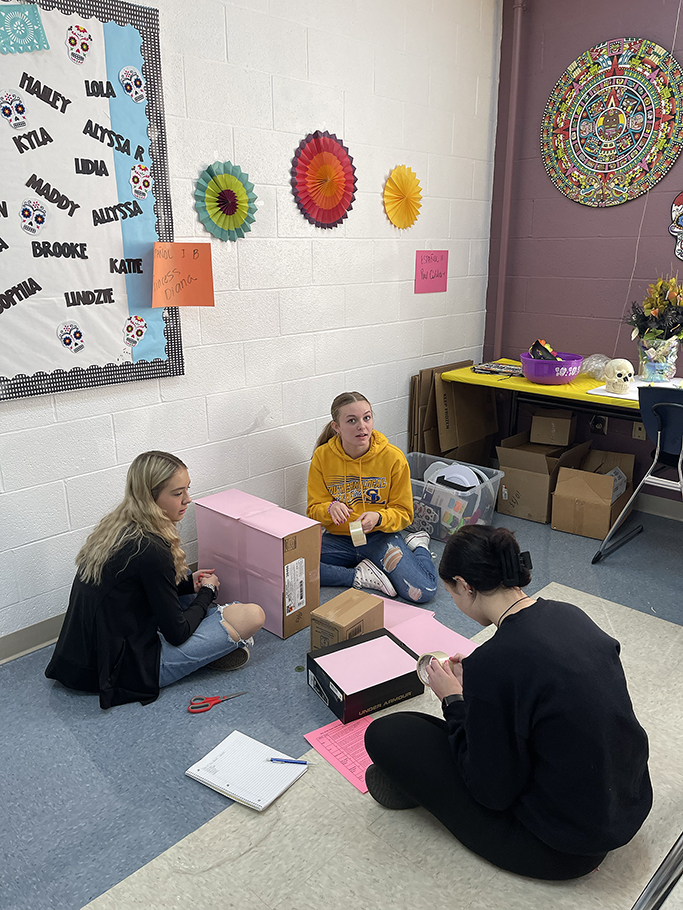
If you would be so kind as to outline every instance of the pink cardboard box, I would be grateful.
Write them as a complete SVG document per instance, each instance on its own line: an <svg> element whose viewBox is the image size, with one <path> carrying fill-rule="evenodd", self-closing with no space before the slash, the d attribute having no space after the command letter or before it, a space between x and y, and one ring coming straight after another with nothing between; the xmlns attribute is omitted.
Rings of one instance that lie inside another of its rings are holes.
<svg viewBox="0 0 683 910"><path fill-rule="evenodd" d="M320 589L319 572L321 526L318 522L280 508L269 502L235 489L195 500L200 566L214 567L221 581L220 600L223 604L235 601L259 603L267 616L263 627L284 639L310 625L310 611L318 606Z"/></svg>

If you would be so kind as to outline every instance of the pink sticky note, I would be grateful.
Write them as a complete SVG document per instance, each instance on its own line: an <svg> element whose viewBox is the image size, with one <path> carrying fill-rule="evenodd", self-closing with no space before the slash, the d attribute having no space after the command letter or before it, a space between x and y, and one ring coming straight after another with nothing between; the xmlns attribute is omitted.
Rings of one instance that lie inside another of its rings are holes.
<svg viewBox="0 0 683 910"><path fill-rule="evenodd" d="M306 739L314 749L362 793L366 793L368 789L365 783L365 772L372 762L364 746L365 731L372 720L370 717L364 717L345 725L339 720L304 735Z"/></svg>
<svg viewBox="0 0 683 910"><path fill-rule="evenodd" d="M317 662L336 685L349 695L398 677L416 670L416 660L387 636L378 637L316 658Z"/></svg>
<svg viewBox="0 0 683 910"><path fill-rule="evenodd" d="M472 653L477 646L474 642L445 626L430 616L419 616L408 620L392 628L392 634L404 643L419 656L424 653L436 651L441 651L451 656L459 652L466 656Z"/></svg>
<svg viewBox="0 0 683 910"><path fill-rule="evenodd" d="M446 292L447 288L448 250L416 250L415 279L414 293Z"/></svg>

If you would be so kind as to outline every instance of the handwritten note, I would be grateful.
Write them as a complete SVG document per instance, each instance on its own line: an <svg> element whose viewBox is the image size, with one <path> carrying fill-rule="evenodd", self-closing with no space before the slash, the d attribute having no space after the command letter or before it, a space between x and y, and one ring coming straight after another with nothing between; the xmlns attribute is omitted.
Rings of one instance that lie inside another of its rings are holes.
<svg viewBox="0 0 683 910"><path fill-rule="evenodd" d="M445 292L447 288L448 250L416 250L415 280L415 293Z"/></svg>
<svg viewBox="0 0 683 910"><path fill-rule="evenodd" d="M214 297L211 250L211 244L202 242L187 243L183 242L174 243L154 242L153 290L152 307L178 306L215 306Z"/></svg>

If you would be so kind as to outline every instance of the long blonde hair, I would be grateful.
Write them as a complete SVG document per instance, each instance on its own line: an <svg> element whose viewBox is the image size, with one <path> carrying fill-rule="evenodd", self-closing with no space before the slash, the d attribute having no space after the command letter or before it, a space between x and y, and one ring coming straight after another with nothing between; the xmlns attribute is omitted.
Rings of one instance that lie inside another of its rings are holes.
<svg viewBox="0 0 683 910"><path fill-rule="evenodd" d="M371 407L367 398L359 392L356 391L352 392L344 392L334 398L330 408L332 420L323 429L314 446L314 450L327 442L336 435L331 423L339 423L339 415L342 408L347 405L355 402L364 401Z"/></svg>
<svg viewBox="0 0 683 910"><path fill-rule="evenodd" d="M180 581L189 571L186 559L175 524L157 504L156 500L165 485L178 470L186 468L183 462L172 454L158 451L148 451L137 456L128 469L123 501L111 512L103 518L89 536L75 559L80 578L87 583L100 584L105 564L122 548L132 542L138 542L138 552L144 536L151 534L156 535L168 542L174 562L176 582Z"/></svg>

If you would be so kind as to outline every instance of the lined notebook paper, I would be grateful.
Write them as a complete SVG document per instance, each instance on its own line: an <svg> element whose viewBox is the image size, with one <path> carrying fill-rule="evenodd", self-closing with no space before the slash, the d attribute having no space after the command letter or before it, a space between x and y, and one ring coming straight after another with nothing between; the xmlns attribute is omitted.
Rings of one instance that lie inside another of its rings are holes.
<svg viewBox="0 0 683 910"><path fill-rule="evenodd" d="M272 757L285 758L291 757L238 731L234 731L200 761L190 767L185 774L222 794L259 811L267 807L305 773L307 765L273 763L268 760Z"/></svg>

